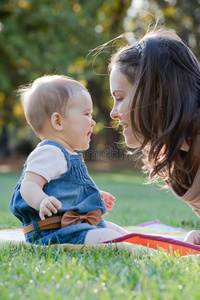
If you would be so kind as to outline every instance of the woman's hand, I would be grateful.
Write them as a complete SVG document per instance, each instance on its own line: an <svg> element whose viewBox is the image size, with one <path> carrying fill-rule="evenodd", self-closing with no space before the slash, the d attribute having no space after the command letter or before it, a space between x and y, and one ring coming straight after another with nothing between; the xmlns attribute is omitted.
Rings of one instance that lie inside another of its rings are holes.
<svg viewBox="0 0 200 300"><path fill-rule="evenodd" d="M116 198L112 195L110 193L106 192L100 190L100 194L106 206L107 210L108 210L112 210L112 209L114 205L114 201L116 201ZM106 214L107 216L108 212L106 211L105 215Z"/></svg>
<svg viewBox="0 0 200 300"><path fill-rule="evenodd" d="M198 245L200 245L200 230L194 230L189 232L184 240L184 242L193 244Z"/></svg>

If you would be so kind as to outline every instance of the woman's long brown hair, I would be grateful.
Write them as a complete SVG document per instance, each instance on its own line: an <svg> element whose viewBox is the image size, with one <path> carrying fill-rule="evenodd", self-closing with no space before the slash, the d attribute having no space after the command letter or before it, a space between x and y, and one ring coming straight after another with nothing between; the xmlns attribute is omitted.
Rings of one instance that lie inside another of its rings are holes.
<svg viewBox="0 0 200 300"><path fill-rule="evenodd" d="M130 109L132 129L136 137L142 137L143 141L141 146L137 151L143 151L145 155L145 163L150 173L150 178L161 177L169 184L175 187L180 187L182 194L190 187L193 181L195 174L195 166L199 165L200 157L200 151L196 152L195 144L200 131L200 116L199 112L200 104L200 67L197 60L190 50L175 33L162 29L148 34L139 42L140 52L137 46L126 46L113 55L109 67L110 71L114 65L118 64L119 69L127 78L130 83L134 85L135 91ZM188 145L188 151L182 151L181 149L184 142Z"/></svg>

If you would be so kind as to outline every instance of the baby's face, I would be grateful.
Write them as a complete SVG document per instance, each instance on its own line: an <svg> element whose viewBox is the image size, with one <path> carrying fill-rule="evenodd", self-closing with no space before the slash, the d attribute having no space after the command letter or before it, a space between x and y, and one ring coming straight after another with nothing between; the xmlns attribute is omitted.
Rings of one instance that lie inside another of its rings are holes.
<svg viewBox="0 0 200 300"><path fill-rule="evenodd" d="M73 93L69 100L66 110L65 116L63 120L63 131L65 142L69 145L72 150L87 150L89 147L90 140L94 125L96 124L92 118L93 106L91 97L87 91L83 90L84 91L77 91Z"/></svg>

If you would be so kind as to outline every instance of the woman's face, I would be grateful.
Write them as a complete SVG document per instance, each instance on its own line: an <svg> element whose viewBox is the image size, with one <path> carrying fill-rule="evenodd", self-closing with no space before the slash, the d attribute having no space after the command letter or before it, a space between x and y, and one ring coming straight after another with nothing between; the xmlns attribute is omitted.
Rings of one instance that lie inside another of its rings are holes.
<svg viewBox="0 0 200 300"><path fill-rule="evenodd" d="M119 69L118 65L117 64L113 66L110 76L110 85L111 93L114 99L114 104L112 110L110 114L111 118L115 120L119 120L119 124L123 126L123 136L124 134L126 144L131 148L135 148L140 146L142 142L137 140L132 130L130 117L131 103L131 102L133 98L134 90L134 86L128 81L126 77Z"/></svg>

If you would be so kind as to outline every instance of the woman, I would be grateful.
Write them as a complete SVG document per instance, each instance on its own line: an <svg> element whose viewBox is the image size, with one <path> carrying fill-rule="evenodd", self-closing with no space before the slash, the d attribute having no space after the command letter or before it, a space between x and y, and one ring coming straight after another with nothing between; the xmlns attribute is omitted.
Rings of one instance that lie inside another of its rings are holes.
<svg viewBox="0 0 200 300"><path fill-rule="evenodd" d="M150 174L151 179L160 177L169 185L176 197L180 198L188 203L200 218L200 138L199 134L200 130L200 116L199 112L200 104L200 67L196 58L189 49L176 34L164 29L160 29L146 35L139 43L119 49L112 57L109 66L111 92L114 99L114 104L111 113L111 118L118 120L120 125L124 128L123 134L127 145L132 148L138 148L137 152L142 150L145 155L144 163ZM189 233L185 240L187 242L200 244L200 231L195 230Z"/></svg>

